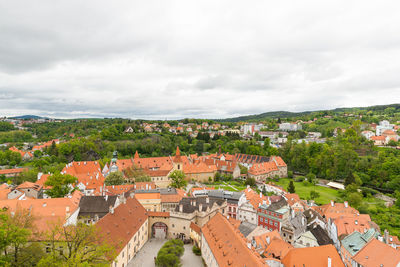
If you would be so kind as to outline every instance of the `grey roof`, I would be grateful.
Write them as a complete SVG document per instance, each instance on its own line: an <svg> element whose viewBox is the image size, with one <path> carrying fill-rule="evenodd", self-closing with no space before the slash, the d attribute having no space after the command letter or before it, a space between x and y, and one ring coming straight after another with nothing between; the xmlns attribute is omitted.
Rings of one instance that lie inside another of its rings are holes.
<svg viewBox="0 0 400 267"><path fill-rule="evenodd" d="M239 225L239 230L246 238L251 232L255 231L254 230L257 226L257 225L249 223L250 222L241 222L240 227Z"/></svg>
<svg viewBox="0 0 400 267"><path fill-rule="evenodd" d="M82 197L79 204L80 210L79 215L83 216L93 214L109 213L109 206L114 206L117 198L119 196L82 196Z"/></svg>
<svg viewBox="0 0 400 267"><path fill-rule="evenodd" d="M323 245L333 244L333 242L326 231L319 225L315 225L317 226L309 227L309 231L314 235L317 240L317 241L320 246Z"/></svg>
<svg viewBox="0 0 400 267"><path fill-rule="evenodd" d="M159 193L163 195L176 194L178 194L177 193L176 189L171 187L172 188L161 188L145 190L146 189L140 189L133 191L136 193Z"/></svg>
<svg viewBox="0 0 400 267"><path fill-rule="evenodd" d="M183 213L192 213L197 210L199 210L199 205L202 204L202 211L206 211L208 206L210 209L213 205L215 203L220 206L226 201L223 199L214 198L207 197L198 197L196 198L192 197L190 198L182 198L178 205L175 209L176 212L179 212L179 209L180 205L183 205ZM207 202L207 198L208 198L208 204Z"/></svg>
<svg viewBox="0 0 400 267"><path fill-rule="evenodd" d="M317 217L320 219L318 220L324 221L323 217L316 211L312 209L307 209L307 210L303 212L303 213L307 220L307 224L309 224L311 222Z"/></svg>
<svg viewBox="0 0 400 267"><path fill-rule="evenodd" d="M284 198L281 198L280 200L269 205L267 209L271 211L276 211L282 208L283 207L287 206L288 203L287 202Z"/></svg>
<svg viewBox="0 0 400 267"><path fill-rule="evenodd" d="M243 195L243 192L236 192L220 190L209 190L208 192L208 196L211 197L225 199L230 203L237 203L242 195Z"/></svg>

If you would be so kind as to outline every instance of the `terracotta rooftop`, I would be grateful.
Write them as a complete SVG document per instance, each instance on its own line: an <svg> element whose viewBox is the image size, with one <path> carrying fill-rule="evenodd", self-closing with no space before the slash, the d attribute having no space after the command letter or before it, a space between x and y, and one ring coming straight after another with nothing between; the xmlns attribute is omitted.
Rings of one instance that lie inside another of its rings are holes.
<svg viewBox="0 0 400 267"><path fill-rule="evenodd" d="M340 257L336 249L333 245L327 245L323 246L315 247L299 248L295 248L291 249L281 261L286 267L303 266L307 266L314 267L312 266L324 267L328 267L328 262L330 258L331 262L331 267L343 267L345 266Z"/></svg>
<svg viewBox="0 0 400 267"><path fill-rule="evenodd" d="M14 169L0 169L0 175L3 174L7 175L8 174L14 174L21 173L25 171L28 171L28 168L16 168Z"/></svg>
<svg viewBox="0 0 400 267"><path fill-rule="evenodd" d="M352 259L364 267L372 267L380 266L384 267L395 266L399 266L400 262L400 252L388 245L376 239L373 239L365 245Z"/></svg>
<svg viewBox="0 0 400 267"><path fill-rule="evenodd" d="M234 228L222 214L218 213L213 217L209 221L201 230L207 243L211 250L219 266L223 267L228 266L268 266L261 257L257 255L257 253L247 246L247 242L237 229Z"/></svg>
<svg viewBox="0 0 400 267"><path fill-rule="evenodd" d="M148 214L142 205L134 198L128 197L125 204L121 203L117 208L115 208L113 213L106 214L103 218L98 221L97 225L104 235L106 240L115 246L118 255L126 245L140 228L144 224L148 218Z"/></svg>

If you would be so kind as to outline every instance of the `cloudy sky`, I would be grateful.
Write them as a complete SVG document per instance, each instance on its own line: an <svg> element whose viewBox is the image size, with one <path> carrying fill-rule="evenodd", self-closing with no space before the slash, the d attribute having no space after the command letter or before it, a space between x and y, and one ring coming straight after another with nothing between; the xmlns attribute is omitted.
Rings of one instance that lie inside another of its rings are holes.
<svg viewBox="0 0 400 267"><path fill-rule="evenodd" d="M207 118L221 118L280 110L297 111L396 103L400 103L400 3L396 1L339 1L234 1L230 0L136 1L64 1L44 0L38 1L0 0L0 116L31 114L62 118L81 117L112 117L169 119L186 117Z"/></svg>

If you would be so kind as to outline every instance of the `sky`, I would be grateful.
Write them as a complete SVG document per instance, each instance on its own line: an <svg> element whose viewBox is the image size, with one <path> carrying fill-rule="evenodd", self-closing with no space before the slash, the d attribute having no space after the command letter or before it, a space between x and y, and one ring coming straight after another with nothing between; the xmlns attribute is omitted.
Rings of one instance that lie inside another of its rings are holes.
<svg viewBox="0 0 400 267"><path fill-rule="evenodd" d="M400 1L337 0L331 1L243 1L207 0L161 1L46 0L36 1L0 0L0 116L31 114L56 118L113 117L152 119L207 118L225 118L274 111L303 111L400 103Z"/></svg>

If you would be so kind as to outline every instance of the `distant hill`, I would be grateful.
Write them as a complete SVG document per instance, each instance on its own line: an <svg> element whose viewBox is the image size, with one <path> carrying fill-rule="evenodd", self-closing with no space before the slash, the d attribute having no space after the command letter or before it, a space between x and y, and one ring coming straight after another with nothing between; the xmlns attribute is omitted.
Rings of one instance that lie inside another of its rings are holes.
<svg viewBox="0 0 400 267"><path fill-rule="evenodd" d="M395 110L400 110L400 104L392 104L388 105L380 105L365 107L338 108L330 110L322 110L310 111L298 112L278 111L268 112L259 114L243 116L236 117L217 120L215 121L228 122L251 121L258 121L267 119L278 118L287 118L298 117L314 113L327 112L333 113L348 112L350 113L356 110L365 110L378 111L383 110L390 107L397 109Z"/></svg>
<svg viewBox="0 0 400 267"><path fill-rule="evenodd" d="M35 115L22 115L20 116L10 117L10 119L28 119L26 120L31 119L48 119L47 117L43 117Z"/></svg>

